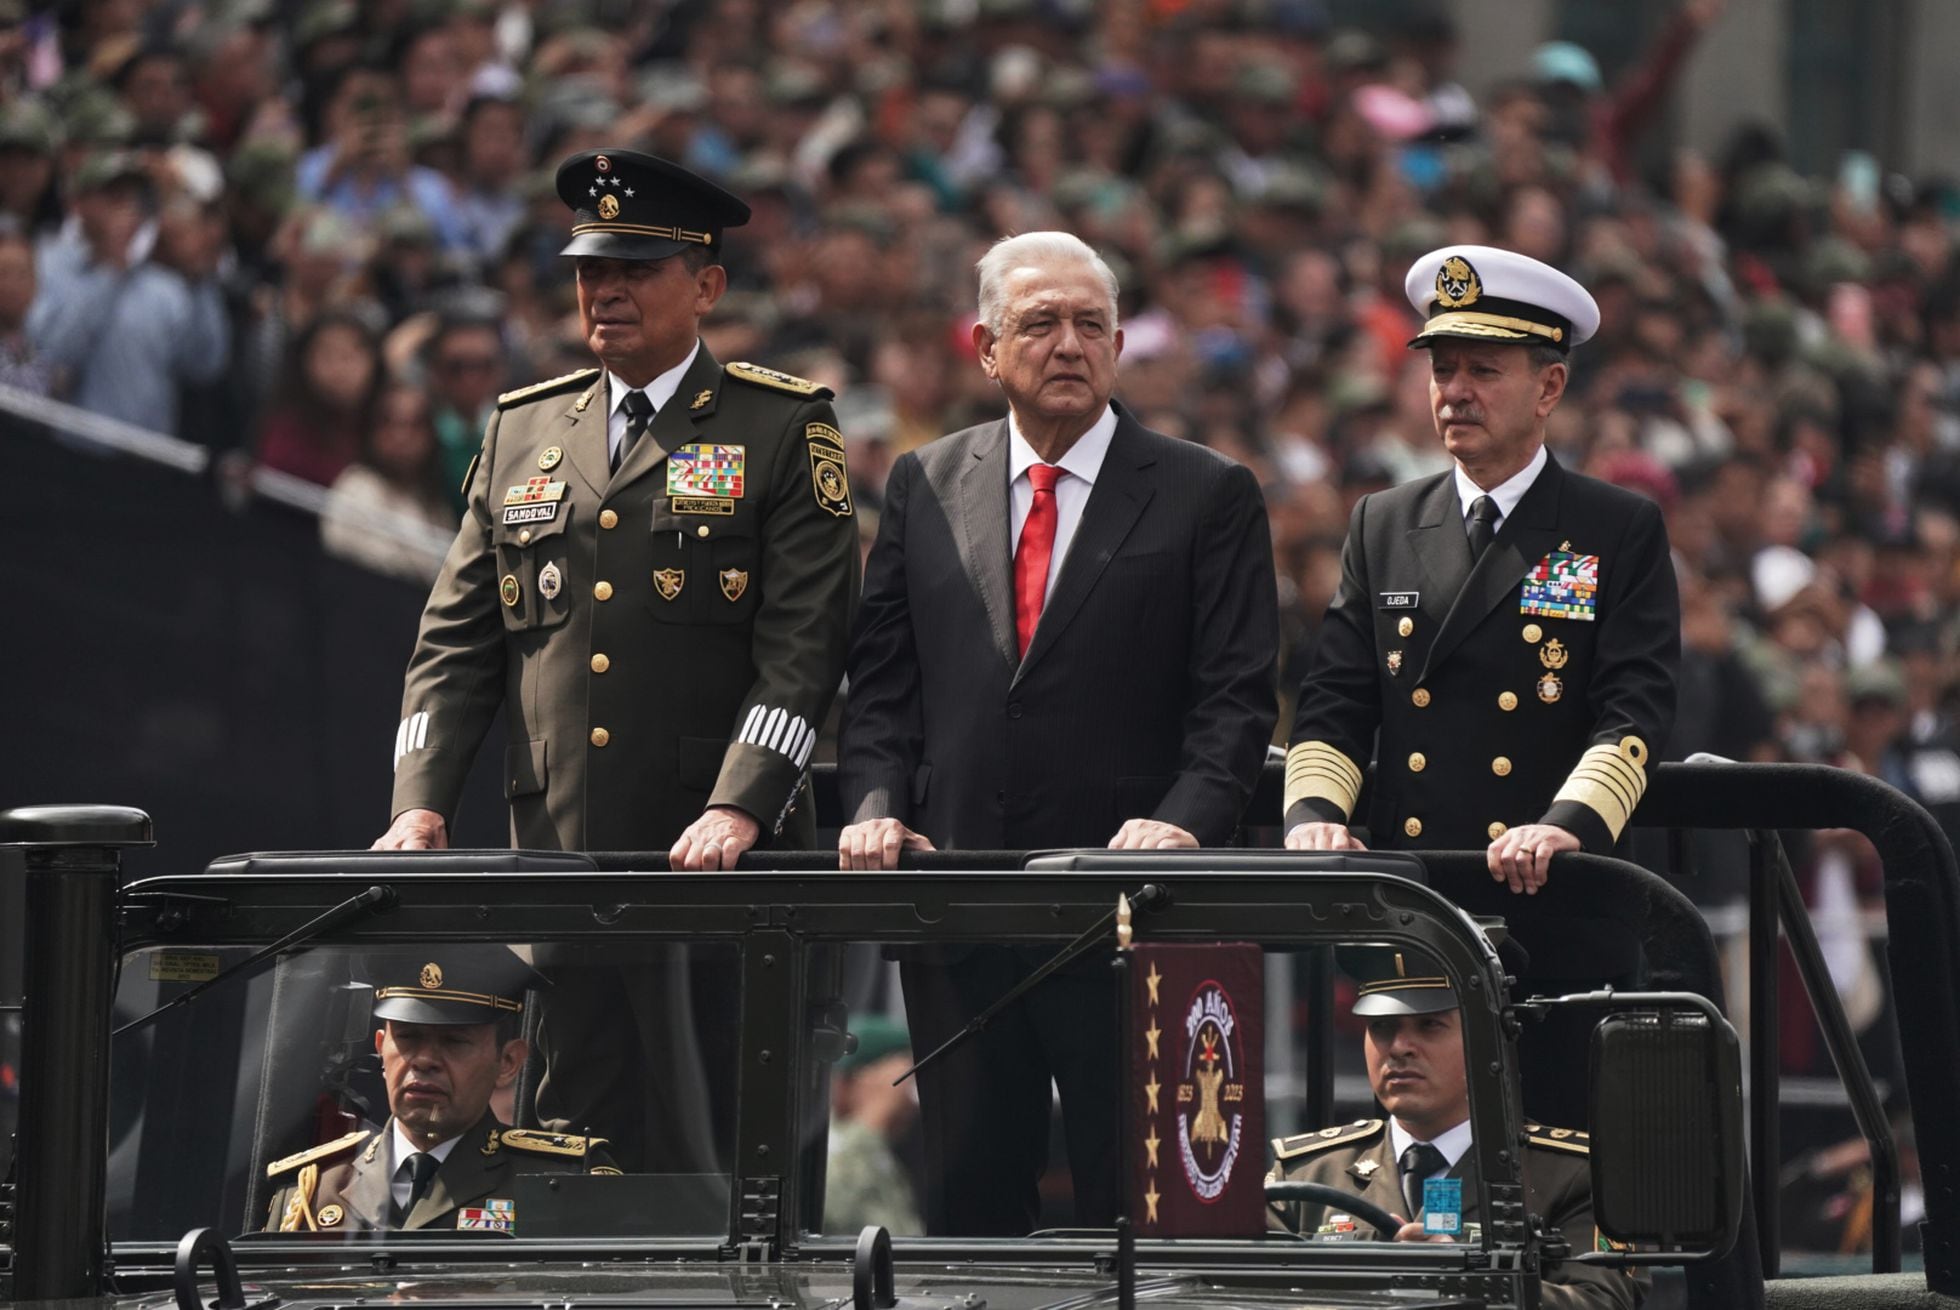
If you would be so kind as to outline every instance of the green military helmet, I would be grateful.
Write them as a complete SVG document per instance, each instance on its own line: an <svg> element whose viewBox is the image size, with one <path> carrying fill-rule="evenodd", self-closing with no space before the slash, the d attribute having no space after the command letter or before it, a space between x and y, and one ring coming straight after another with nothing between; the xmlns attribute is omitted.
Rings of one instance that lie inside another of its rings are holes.
<svg viewBox="0 0 1960 1310"><path fill-rule="evenodd" d="M369 953L364 964L375 996L372 1011L374 1019L431 1025L467 1025L491 1023L522 1015L527 991L548 985L546 980L510 947L491 944L437 944L424 947L381 950Z"/></svg>

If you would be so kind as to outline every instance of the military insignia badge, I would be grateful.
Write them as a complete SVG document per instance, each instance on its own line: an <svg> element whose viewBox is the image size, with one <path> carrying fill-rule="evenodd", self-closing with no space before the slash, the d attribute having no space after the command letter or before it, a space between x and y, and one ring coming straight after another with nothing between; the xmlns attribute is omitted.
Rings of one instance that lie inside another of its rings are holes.
<svg viewBox="0 0 1960 1310"><path fill-rule="evenodd" d="M1595 621L1599 557L1558 550L1547 554L1526 576L1521 593L1520 613L1584 621Z"/></svg>
<svg viewBox="0 0 1960 1310"><path fill-rule="evenodd" d="M612 164L608 156L602 154L595 157L594 164L596 171L602 174L610 172Z"/></svg>
<svg viewBox="0 0 1960 1310"><path fill-rule="evenodd" d="M513 1202L506 1199L488 1198L481 1207L463 1207L458 1211L457 1229L462 1230L475 1230L513 1232L515 1227L515 1211Z"/></svg>
<svg viewBox="0 0 1960 1310"><path fill-rule="evenodd" d="M620 204L617 198L610 194L599 197L597 207L597 211L601 219L609 221L617 217L620 211Z"/></svg>
<svg viewBox="0 0 1960 1310"><path fill-rule="evenodd" d="M746 590L749 580L748 572L740 569L730 568L721 571L718 576L721 591L729 602L738 601Z"/></svg>
<svg viewBox="0 0 1960 1310"><path fill-rule="evenodd" d="M806 435L817 502L821 508L838 517L849 517L852 513L847 468L841 434L833 427L819 422L806 425Z"/></svg>
<svg viewBox="0 0 1960 1310"><path fill-rule="evenodd" d="M1387 652L1386 660L1387 670L1391 676L1399 676L1402 669L1404 654L1403 650L1398 649Z"/></svg>
<svg viewBox="0 0 1960 1310"><path fill-rule="evenodd" d="M487 1157L497 1155L501 1149L501 1136L499 1130L493 1129L488 1133L485 1143L480 1149L482 1154Z"/></svg>
<svg viewBox="0 0 1960 1310"><path fill-rule="evenodd" d="M709 389L703 389L696 394L690 404L690 411L697 411L707 406L713 398L713 391Z"/></svg>
<svg viewBox="0 0 1960 1310"><path fill-rule="evenodd" d="M1371 1159L1362 1159L1351 1166L1350 1172L1360 1179L1365 1182L1371 1179L1380 1166L1378 1161Z"/></svg>
<svg viewBox="0 0 1960 1310"><path fill-rule="evenodd" d="M547 599L555 599L562 589L562 574L557 564L553 562L546 565L540 572L538 579L538 588L542 596Z"/></svg>
<svg viewBox="0 0 1960 1310"><path fill-rule="evenodd" d="M1548 672L1538 682L1536 686L1537 694L1542 702L1549 704L1557 702L1563 694L1562 682L1554 673Z"/></svg>
<svg viewBox="0 0 1960 1310"><path fill-rule="evenodd" d="M338 1226L344 1221L345 1213L343 1207L337 1204L328 1204L320 1209L317 1216L318 1224L325 1229Z"/></svg>
<svg viewBox="0 0 1960 1310"><path fill-rule="evenodd" d="M675 568L655 570L652 576L654 588L664 601L672 602L681 594L685 581L685 571Z"/></svg>
<svg viewBox="0 0 1960 1310"><path fill-rule="evenodd" d="M1480 280L1473 266L1461 256L1451 256L1445 260L1437 272L1435 288L1438 303L1444 308L1453 310L1473 304L1480 298L1482 290Z"/></svg>
<svg viewBox="0 0 1960 1310"><path fill-rule="evenodd" d="M1539 649L1539 656L1544 667L1552 671L1562 670L1569 661L1570 652L1554 637Z"/></svg>
<svg viewBox="0 0 1960 1310"><path fill-rule="evenodd" d="M499 594L504 604L508 607L515 607L521 599L521 588L514 574L507 574L502 577L499 587Z"/></svg>
<svg viewBox="0 0 1960 1310"><path fill-rule="evenodd" d="M422 987L432 990L441 988L444 980L443 972L438 964L431 962L423 966L419 975L419 981Z"/></svg>
<svg viewBox="0 0 1960 1310"><path fill-rule="evenodd" d="M566 483L543 476L529 479L524 485L508 487L504 503L503 522L507 525L536 522L549 522L555 518L567 487ZM541 466L546 456L539 456Z"/></svg>
<svg viewBox="0 0 1960 1310"><path fill-rule="evenodd" d="M539 456L537 462L540 470L548 471L556 467L562 461L564 453L562 447L554 445L546 448Z"/></svg>
<svg viewBox="0 0 1960 1310"><path fill-rule="evenodd" d="M743 497L745 474L745 446L688 442L671 452L667 461L667 493L671 496L734 500Z"/></svg>

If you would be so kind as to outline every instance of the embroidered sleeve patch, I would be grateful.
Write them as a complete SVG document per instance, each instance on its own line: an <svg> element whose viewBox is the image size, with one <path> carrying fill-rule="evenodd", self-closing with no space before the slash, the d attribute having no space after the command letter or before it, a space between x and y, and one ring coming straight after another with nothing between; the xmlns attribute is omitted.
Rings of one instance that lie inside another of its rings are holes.
<svg viewBox="0 0 1960 1310"><path fill-rule="evenodd" d="M805 427L816 499L820 507L839 518L853 515L842 436L836 429L826 424L812 423Z"/></svg>
<svg viewBox="0 0 1960 1310"><path fill-rule="evenodd" d="M1520 613L1585 621L1596 620L1599 556L1582 555L1563 550L1549 552L1528 574L1522 586Z"/></svg>

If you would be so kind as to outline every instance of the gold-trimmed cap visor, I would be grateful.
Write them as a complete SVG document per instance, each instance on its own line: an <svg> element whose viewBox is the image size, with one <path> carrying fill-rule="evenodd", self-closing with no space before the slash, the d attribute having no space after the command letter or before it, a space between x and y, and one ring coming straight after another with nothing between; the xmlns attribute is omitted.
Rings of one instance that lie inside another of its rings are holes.
<svg viewBox="0 0 1960 1310"><path fill-rule="evenodd" d="M1416 348L1445 337L1544 345L1563 351L1586 341L1598 331L1600 318L1597 303L1581 285L1565 273L1527 255L1494 247L1466 245L1438 248L1413 261L1403 284L1408 301L1425 319L1424 329L1407 343Z"/></svg>
<svg viewBox="0 0 1960 1310"><path fill-rule="evenodd" d="M719 251L724 229L745 224L751 215L748 205L719 186L662 157L627 150L605 149L583 152L562 162L554 180L559 199L573 212L572 239L560 254L639 260L658 260L695 247Z"/></svg>
<svg viewBox="0 0 1960 1310"><path fill-rule="evenodd" d="M548 984L522 957L509 947L490 943L379 950L366 956L366 980L374 987L372 1013L375 1020L435 1025L485 1024L523 1013L527 991Z"/></svg>
<svg viewBox="0 0 1960 1310"><path fill-rule="evenodd" d="M1342 948L1337 950L1337 962L1358 984L1357 998L1351 1013L1361 1017L1393 1016L1439 1012L1458 1008L1454 992L1438 962L1424 953L1406 947Z"/></svg>

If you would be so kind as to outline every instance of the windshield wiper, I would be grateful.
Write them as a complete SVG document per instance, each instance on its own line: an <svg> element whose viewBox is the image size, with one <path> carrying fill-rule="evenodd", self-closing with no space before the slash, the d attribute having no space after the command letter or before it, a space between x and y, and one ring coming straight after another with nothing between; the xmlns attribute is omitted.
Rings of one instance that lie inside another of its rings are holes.
<svg viewBox="0 0 1960 1310"><path fill-rule="evenodd" d="M284 950L304 943L365 915L393 908L399 898L394 888L383 885L374 885L329 909L285 936L256 951L246 958L141 1016L115 1029L112 1036L118 1036L151 1023L166 1012L190 1002L208 991Z"/></svg>
<svg viewBox="0 0 1960 1310"><path fill-rule="evenodd" d="M1000 1011L1052 974L1086 953L1111 926L1117 917L1117 909L1112 909L1017 985L969 1021L961 1030L902 1073L892 1084L897 1086L982 1031ZM1172 898L1168 889L1158 883L1146 884L1127 900L1135 910L1150 912L1169 907Z"/></svg>

